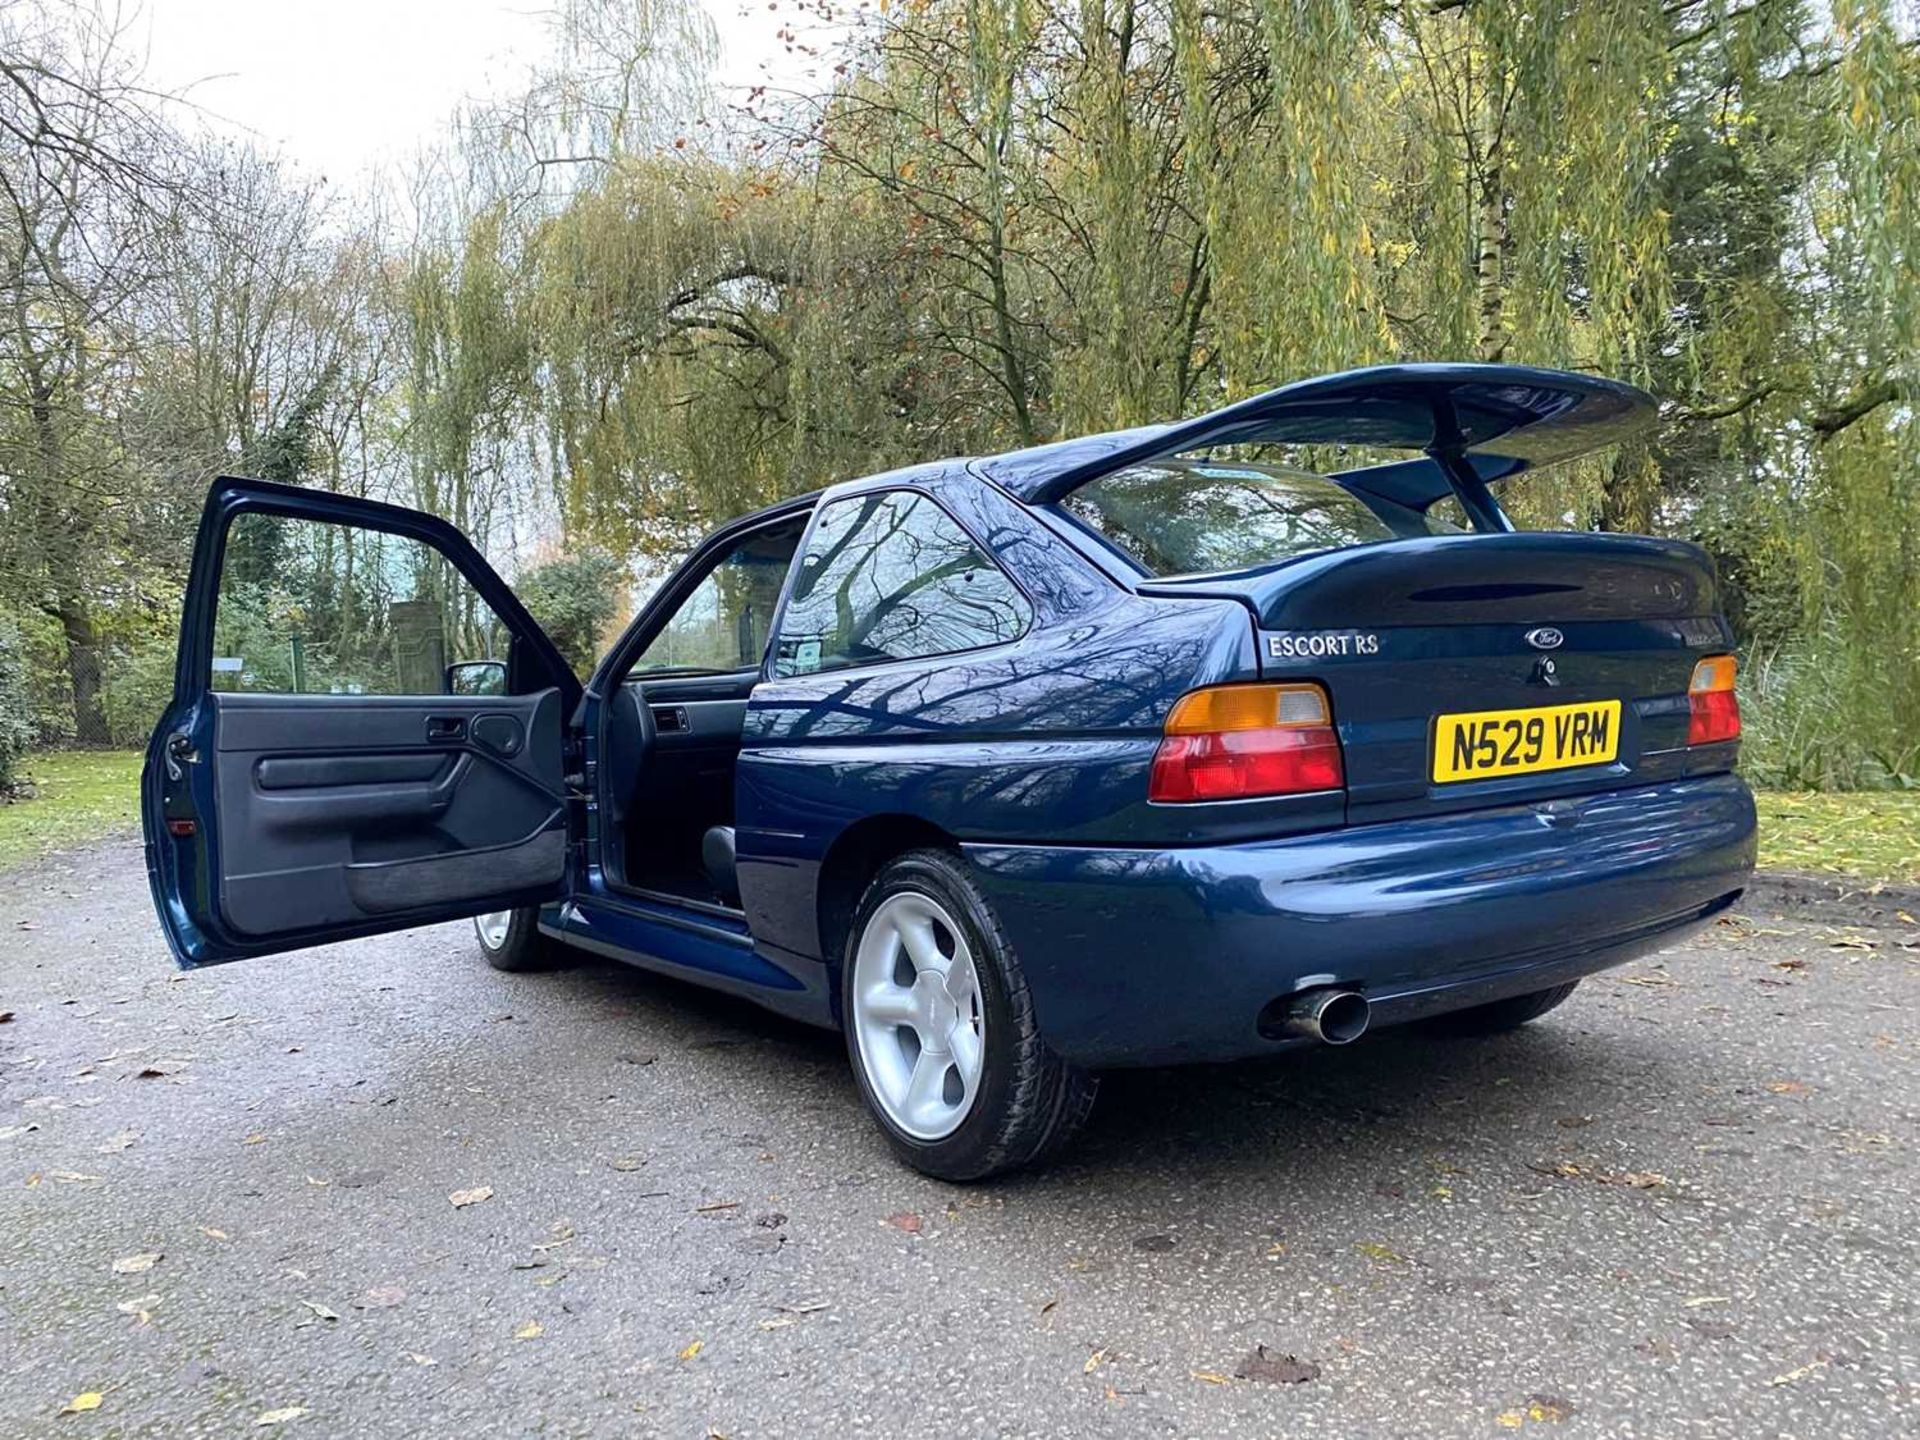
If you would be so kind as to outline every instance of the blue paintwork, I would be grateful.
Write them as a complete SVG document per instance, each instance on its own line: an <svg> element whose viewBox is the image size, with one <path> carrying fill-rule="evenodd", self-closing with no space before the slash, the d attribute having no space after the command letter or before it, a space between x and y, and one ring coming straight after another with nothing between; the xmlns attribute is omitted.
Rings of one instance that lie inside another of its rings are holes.
<svg viewBox="0 0 1920 1440"><path fill-rule="evenodd" d="M742 915L619 892L602 864L605 706L632 661L718 555L747 529L815 506L811 496L723 527L665 587L589 680L576 718L586 795L568 896L543 911L544 928L590 949L726 989L819 1024L837 1023L835 899L865 878L849 867L875 833L958 846L1013 937L1047 1038L1064 1056L1092 1065L1229 1057L1281 1048L1257 1029L1260 1009L1300 985L1337 982L1365 987L1381 1024L1545 987L1663 944L1737 895L1754 861L1754 812L1729 745L1686 749L1686 683L1695 659L1729 647L1711 566L1695 547L1615 535L1505 534L1407 538L1231 575L1146 577L1052 503L1074 486L1122 464L1244 439L1343 440L1432 450L1421 458L1335 477L1392 509L1419 510L1455 486L1479 493L1484 530L1506 527L1482 482L1620 439L1651 418L1652 401L1631 386L1521 367L1393 366L1291 385L1200 420L1076 440L982 460L936 462L842 484L822 499L899 486L928 494L966 528L1029 598L1034 621L1018 641L959 655L779 678L750 675L735 802ZM1263 678L1312 678L1330 686L1349 777L1346 791L1226 804L1151 805L1146 772L1171 705L1195 686ZM1442 710L1511 708L1603 698L1623 700L1621 759L1611 765L1439 787L1427 780L1431 717ZM1378 635L1377 651L1293 662L1270 647L1283 633L1359 627ZM1546 623L1567 635L1548 676L1523 636Z"/></svg>
<svg viewBox="0 0 1920 1440"><path fill-rule="evenodd" d="M1674 929L1712 914L1740 890L1754 862L1754 804L1742 781L1726 775L1604 792L1549 806L1525 804L1274 841L1175 849L970 845L965 850L1022 957L1040 1025L1056 1051L1087 1066L1228 1059L1278 1048L1254 1023L1268 1001L1314 985L1344 982L1367 992L1378 1024L1396 1023L1457 1005L1542 989L1672 942Z"/></svg>
<svg viewBox="0 0 1920 1440"><path fill-rule="evenodd" d="M1191 420L1051 443L976 462L981 473L1026 501L1047 502L1110 470L1187 451L1233 444L1350 444L1431 452L1452 449L1469 456L1481 480L1497 479L1594 450L1630 437L1650 424L1658 409L1652 397L1635 387L1606 379L1524 366L1446 363L1379 366L1333 374L1283 386ZM1369 477L1362 486L1419 510L1450 491L1443 469L1427 458L1348 474L1345 478Z"/></svg>

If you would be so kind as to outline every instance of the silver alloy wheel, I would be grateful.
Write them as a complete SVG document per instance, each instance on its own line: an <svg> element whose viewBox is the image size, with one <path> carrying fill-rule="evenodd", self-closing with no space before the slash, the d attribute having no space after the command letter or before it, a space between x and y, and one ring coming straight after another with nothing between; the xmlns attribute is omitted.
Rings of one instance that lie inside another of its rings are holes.
<svg viewBox="0 0 1920 1440"><path fill-rule="evenodd" d="M490 950L499 950L505 943L513 916L513 911L500 911L477 916L474 921L478 937L483 945Z"/></svg>
<svg viewBox="0 0 1920 1440"><path fill-rule="evenodd" d="M869 919L855 955L849 994L850 1023L856 1028L856 1049L867 1083L888 1118L905 1133L925 1142L950 1136L968 1116L977 1096L984 1064L984 1005L975 961L962 929L938 902L920 892L901 892L886 898Z"/></svg>

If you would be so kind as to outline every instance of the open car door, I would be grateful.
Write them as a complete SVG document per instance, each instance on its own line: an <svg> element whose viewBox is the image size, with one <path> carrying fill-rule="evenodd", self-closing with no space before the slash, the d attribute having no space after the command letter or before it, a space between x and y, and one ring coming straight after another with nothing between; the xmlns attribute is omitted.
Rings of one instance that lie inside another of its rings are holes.
<svg viewBox="0 0 1920 1440"><path fill-rule="evenodd" d="M581 686L556 648L464 536L442 520L404 508L260 481L221 479L211 489L199 528L181 626L172 698L149 745L141 784L147 866L159 915L175 957L188 968L548 901L563 893L569 852L565 735Z"/></svg>

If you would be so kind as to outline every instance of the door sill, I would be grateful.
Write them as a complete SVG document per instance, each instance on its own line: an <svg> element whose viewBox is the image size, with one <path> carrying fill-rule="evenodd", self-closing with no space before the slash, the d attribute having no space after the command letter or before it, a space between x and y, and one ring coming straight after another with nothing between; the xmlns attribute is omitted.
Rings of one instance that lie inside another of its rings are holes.
<svg viewBox="0 0 1920 1440"><path fill-rule="evenodd" d="M608 879L606 883L610 896L617 897L623 896L683 909L696 913L734 921L744 921L746 917L743 909L697 899L672 892L618 883Z"/></svg>

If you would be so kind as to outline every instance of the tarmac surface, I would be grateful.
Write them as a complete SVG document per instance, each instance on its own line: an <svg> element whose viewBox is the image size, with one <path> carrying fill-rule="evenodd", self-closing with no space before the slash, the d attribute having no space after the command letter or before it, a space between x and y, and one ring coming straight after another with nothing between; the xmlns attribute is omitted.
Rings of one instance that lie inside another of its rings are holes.
<svg viewBox="0 0 1920 1440"><path fill-rule="evenodd" d="M164 953L134 843L118 841L0 877L0 1436L433 1436L1228 1435L1885 1436L1920 1428L1915 1116L1920 1109L1920 922L1885 906L1785 920L1754 904L1691 944L1589 981L1568 1005L1519 1033L1478 1042L1385 1031L1351 1047L1238 1066L1110 1076L1089 1135L1051 1171L975 1188L946 1187L897 1166L860 1108L838 1037L606 961L528 977L492 973L461 924L181 975Z"/></svg>

